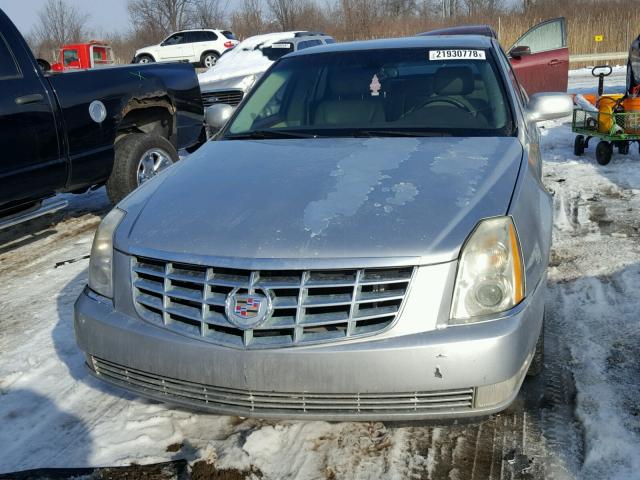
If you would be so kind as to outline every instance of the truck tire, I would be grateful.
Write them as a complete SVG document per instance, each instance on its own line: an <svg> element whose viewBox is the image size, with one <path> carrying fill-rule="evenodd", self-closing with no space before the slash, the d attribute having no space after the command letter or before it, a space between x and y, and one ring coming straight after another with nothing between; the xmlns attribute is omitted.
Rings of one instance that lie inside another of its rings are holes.
<svg viewBox="0 0 640 480"><path fill-rule="evenodd" d="M179 160L175 147L165 138L158 135L138 133L134 133L126 136L117 141L114 148L114 165L110 176L106 184L107 193L111 201L115 204L121 200L140 185Z"/></svg>
<svg viewBox="0 0 640 480"><path fill-rule="evenodd" d="M201 55L201 59L200 63L201 67L205 68L209 68L214 66L219 58L220 56L217 52L211 51L207 51L209 52L205 52Z"/></svg>
<svg viewBox="0 0 640 480"><path fill-rule="evenodd" d="M139 55L136 59L136 63L145 64L150 63L154 63L155 59L150 55L146 54L141 54L143 55Z"/></svg>

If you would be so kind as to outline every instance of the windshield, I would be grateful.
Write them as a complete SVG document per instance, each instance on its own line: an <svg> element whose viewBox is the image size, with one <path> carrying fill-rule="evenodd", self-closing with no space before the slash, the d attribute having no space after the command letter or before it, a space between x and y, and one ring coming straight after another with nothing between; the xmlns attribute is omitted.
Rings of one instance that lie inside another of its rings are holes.
<svg viewBox="0 0 640 480"><path fill-rule="evenodd" d="M457 50L457 52L476 52L474 58L451 59L446 55L447 50L430 51L423 48L336 52L282 58L264 78L234 117L225 134L225 138L243 138L257 132L264 137L269 133L284 137L299 133L305 136L404 135L418 135L434 134L463 136L478 135L512 135L514 130L509 105L490 52L482 50ZM443 59L437 57L436 52L442 52Z"/></svg>

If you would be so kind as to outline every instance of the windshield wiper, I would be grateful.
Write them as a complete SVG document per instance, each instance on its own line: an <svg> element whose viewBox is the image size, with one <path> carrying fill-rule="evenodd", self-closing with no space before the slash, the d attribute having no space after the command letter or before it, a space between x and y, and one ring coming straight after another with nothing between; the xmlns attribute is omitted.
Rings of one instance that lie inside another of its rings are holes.
<svg viewBox="0 0 640 480"><path fill-rule="evenodd" d="M372 137L450 137L454 135L448 132L420 131L401 130L356 130L351 133L353 137L371 138Z"/></svg>
<svg viewBox="0 0 640 480"><path fill-rule="evenodd" d="M232 140L247 139L271 139L294 138L317 138L316 134L293 131L273 130L255 130L249 132L225 136L224 139Z"/></svg>

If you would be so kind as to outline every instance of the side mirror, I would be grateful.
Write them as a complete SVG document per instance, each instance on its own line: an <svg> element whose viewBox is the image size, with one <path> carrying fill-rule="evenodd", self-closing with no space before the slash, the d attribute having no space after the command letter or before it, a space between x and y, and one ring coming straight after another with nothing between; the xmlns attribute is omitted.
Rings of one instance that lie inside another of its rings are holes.
<svg viewBox="0 0 640 480"><path fill-rule="evenodd" d="M509 51L509 56L512 58L518 59L524 56L531 55L531 51L529 46L516 46Z"/></svg>
<svg viewBox="0 0 640 480"><path fill-rule="evenodd" d="M51 67L52 68L50 63L43 59L38 58L37 60L36 58L36 62L40 68L44 73L51 71Z"/></svg>
<svg viewBox="0 0 640 480"><path fill-rule="evenodd" d="M563 93L538 93L531 96L526 112L527 120L533 122L539 122L547 120L551 120L568 116L572 114L573 110L573 101L570 95Z"/></svg>
<svg viewBox="0 0 640 480"><path fill-rule="evenodd" d="M221 129L229 119L233 113L234 109L231 105L225 104L215 104L210 106L205 109L205 122L207 126L215 130Z"/></svg>

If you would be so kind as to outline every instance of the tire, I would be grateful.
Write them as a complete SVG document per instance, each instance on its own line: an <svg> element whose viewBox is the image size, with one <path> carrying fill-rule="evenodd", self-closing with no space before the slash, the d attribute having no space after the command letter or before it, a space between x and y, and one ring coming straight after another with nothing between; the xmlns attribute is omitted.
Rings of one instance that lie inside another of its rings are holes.
<svg viewBox="0 0 640 480"><path fill-rule="evenodd" d="M527 376L533 377L539 375L543 371L544 367L544 324L544 316L542 326L536 345L533 358L527 372Z"/></svg>
<svg viewBox="0 0 640 480"><path fill-rule="evenodd" d="M617 143L618 152L623 155L628 155L629 153L630 147L629 142L623 141Z"/></svg>
<svg viewBox="0 0 640 480"><path fill-rule="evenodd" d="M126 135L115 144L114 165L110 176L106 183L107 194L114 204L118 202L144 182L179 160L175 147L165 138L158 135L137 133Z"/></svg>
<svg viewBox="0 0 640 480"><path fill-rule="evenodd" d="M596 159L599 165L607 165L611 160L613 149L612 145L608 142L604 141L600 141L596 148Z"/></svg>
<svg viewBox="0 0 640 480"><path fill-rule="evenodd" d="M205 52L201 55L201 59L200 63L201 67L206 68L210 68L216 64L220 56L218 53L210 51L211 52Z"/></svg>
<svg viewBox="0 0 640 480"><path fill-rule="evenodd" d="M136 63L145 64L150 63L154 63L155 59L150 55L146 54L142 54L136 58Z"/></svg>
<svg viewBox="0 0 640 480"><path fill-rule="evenodd" d="M585 140L583 135L578 135L575 137L574 146L574 155L579 156L583 155L585 148Z"/></svg>

